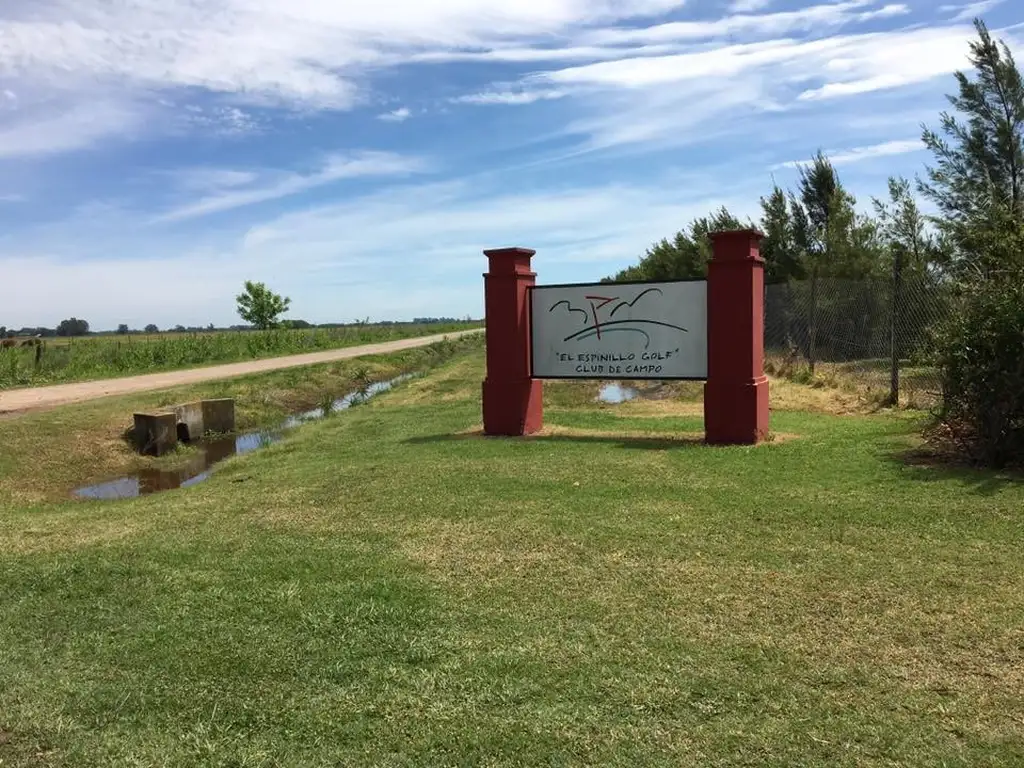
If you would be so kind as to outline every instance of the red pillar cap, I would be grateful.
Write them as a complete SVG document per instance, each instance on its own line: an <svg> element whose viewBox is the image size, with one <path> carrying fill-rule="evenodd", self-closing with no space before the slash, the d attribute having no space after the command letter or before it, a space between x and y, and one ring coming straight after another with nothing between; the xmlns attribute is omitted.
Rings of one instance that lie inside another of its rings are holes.
<svg viewBox="0 0 1024 768"><path fill-rule="evenodd" d="M535 255L536 250L522 247L506 247L502 248L484 250L484 254L489 258L493 257L512 256L526 256L531 257Z"/></svg>
<svg viewBox="0 0 1024 768"><path fill-rule="evenodd" d="M759 253L759 243L765 237L761 231L751 228L746 229L724 230L708 233L714 247L713 261L730 261L761 260Z"/></svg>
<svg viewBox="0 0 1024 768"><path fill-rule="evenodd" d="M765 237L764 233L755 228L742 228L744 229L720 230L710 232L709 236L712 240L722 238L728 238L733 237L737 238L744 237L760 240Z"/></svg>

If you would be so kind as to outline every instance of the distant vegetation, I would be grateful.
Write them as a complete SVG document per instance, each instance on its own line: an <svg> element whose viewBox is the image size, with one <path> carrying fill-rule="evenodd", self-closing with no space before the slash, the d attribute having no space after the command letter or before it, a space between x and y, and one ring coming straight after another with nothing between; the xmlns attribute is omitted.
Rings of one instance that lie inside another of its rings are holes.
<svg viewBox="0 0 1024 768"><path fill-rule="evenodd" d="M95 379L318 351L469 329L481 325L470 321L451 321L434 323L398 323L360 324L306 329L288 328L266 331L207 331L168 333L146 336L112 334L65 340L51 339L39 347L16 347L0 349L0 389Z"/></svg>

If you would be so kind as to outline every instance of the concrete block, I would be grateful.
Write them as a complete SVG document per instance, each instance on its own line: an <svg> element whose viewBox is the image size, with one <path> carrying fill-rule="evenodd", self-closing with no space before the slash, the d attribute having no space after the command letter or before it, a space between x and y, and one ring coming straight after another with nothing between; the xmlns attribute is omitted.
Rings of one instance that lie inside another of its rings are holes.
<svg viewBox="0 0 1024 768"><path fill-rule="evenodd" d="M202 405L200 401L173 406L173 412L177 419L179 440L187 441L200 440L205 433L204 416Z"/></svg>
<svg viewBox="0 0 1024 768"><path fill-rule="evenodd" d="M235 404L232 398L203 400L201 403L204 428L204 433L228 434L235 431Z"/></svg>
<svg viewBox="0 0 1024 768"><path fill-rule="evenodd" d="M178 439L176 414L172 412L165 413L134 413L134 440L138 451L145 455L160 456L175 449Z"/></svg>

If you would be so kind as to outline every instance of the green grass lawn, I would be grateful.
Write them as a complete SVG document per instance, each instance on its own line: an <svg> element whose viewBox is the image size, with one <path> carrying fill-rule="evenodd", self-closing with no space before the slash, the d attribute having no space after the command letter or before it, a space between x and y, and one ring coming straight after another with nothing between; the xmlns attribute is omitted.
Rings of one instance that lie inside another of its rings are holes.
<svg viewBox="0 0 1024 768"><path fill-rule="evenodd" d="M548 434L519 441L478 437L480 357L477 353L364 406L307 427L263 452L227 463L209 482L184 491L115 503L17 503L0 498L0 766L333 766L338 765L1005 766L1024 765L1024 486L1017 478L908 462L921 419L899 414L851 415L775 410L776 443L753 448L705 448L691 439L702 427L693 401L595 405L589 385L548 384Z"/></svg>

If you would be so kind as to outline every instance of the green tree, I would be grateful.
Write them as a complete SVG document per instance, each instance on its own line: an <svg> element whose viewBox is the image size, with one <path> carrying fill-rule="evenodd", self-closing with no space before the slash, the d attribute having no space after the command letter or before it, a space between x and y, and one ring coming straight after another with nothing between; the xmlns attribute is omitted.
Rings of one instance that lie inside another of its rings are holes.
<svg viewBox="0 0 1024 768"><path fill-rule="evenodd" d="M148 334L154 334L159 333L159 327L155 324L150 323L145 326L145 332Z"/></svg>
<svg viewBox="0 0 1024 768"><path fill-rule="evenodd" d="M938 263L939 249L934 238L928 231L926 218L921 212L913 195L909 181L901 177L890 177L888 184L889 197L887 202L873 198L878 224L878 232L884 246L891 269L891 292L889 318L890 376L889 405L899 404L900 382L899 361L902 355L899 335L908 335L904 290L908 272L912 279L924 277L932 263Z"/></svg>
<svg viewBox="0 0 1024 768"><path fill-rule="evenodd" d="M123 323L118 325L117 333L121 335L127 335L130 331L129 326Z"/></svg>
<svg viewBox="0 0 1024 768"><path fill-rule="evenodd" d="M954 265L961 276L984 279L1000 274L1018 272L1024 264L1024 83L1008 46L993 40L983 20L975 19L978 38L969 44L969 59L975 72L973 79L963 72L957 72L958 93L947 98L963 119L944 111L940 116L940 132L923 128L923 141L935 157L935 165L927 168L927 181L919 181L921 191L936 203L941 215L935 219L937 225L948 237L954 249Z"/></svg>
<svg viewBox="0 0 1024 768"><path fill-rule="evenodd" d="M695 219L688 228L678 231L671 240L663 239L650 247L638 263L621 271L611 278L605 278L605 282L613 282L635 280L668 280L701 278L707 275L707 264L711 256L711 245L709 234L714 231L742 228L743 224L723 206L708 216Z"/></svg>
<svg viewBox="0 0 1024 768"><path fill-rule="evenodd" d="M785 282L792 279L798 279L804 276L803 256L797 245L794 227L794 220L786 193L776 185L769 196L761 198L762 215L761 228L764 235L761 245L761 254L765 261L765 283L770 284Z"/></svg>
<svg viewBox="0 0 1024 768"><path fill-rule="evenodd" d="M764 235L760 250L765 262L765 281L767 285L782 285L782 288L774 288L766 292L766 343L774 345L782 344L789 354L796 350L793 280L802 279L805 275L802 252L797 244L798 239L802 239L797 226L805 226L803 219L797 220L804 212L795 204L791 209L790 198L782 188L775 184L770 195L760 199L762 209L761 230Z"/></svg>
<svg viewBox="0 0 1024 768"><path fill-rule="evenodd" d="M952 247L951 271L957 288L954 310L938 330L936 357L942 379L943 400L940 416L947 434L961 453L993 466L1024 461L1024 279L1024 82L1007 45L993 41L983 21L975 20L978 37L968 45L973 77L957 71L958 94L947 97L959 116L942 112L940 133L924 128L923 139L936 160L919 187L940 209L934 221Z"/></svg>
<svg viewBox="0 0 1024 768"><path fill-rule="evenodd" d="M840 274L842 265L849 255L850 234L856 219L854 210L855 200L844 188L832 163L823 152L819 151L808 165L799 166L798 197L793 197L793 214L798 224L794 227L796 249L803 255L804 267L810 281L810 300L806 356L812 373L816 365L819 324L820 281L825 274ZM802 211L796 215L797 207Z"/></svg>
<svg viewBox="0 0 1024 768"><path fill-rule="evenodd" d="M245 292L236 297L238 314L248 323L258 329L263 330L279 327L279 316L287 311L291 301L288 297L283 298L269 290L264 283L249 281L244 284Z"/></svg>
<svg viewBox="0 0 1024 768"><path fill-rule="evenodd" d="M86 335L89 331L89 322L72 317L61 321L57 328L56 335L65 337L80 336Z"/></svg>

